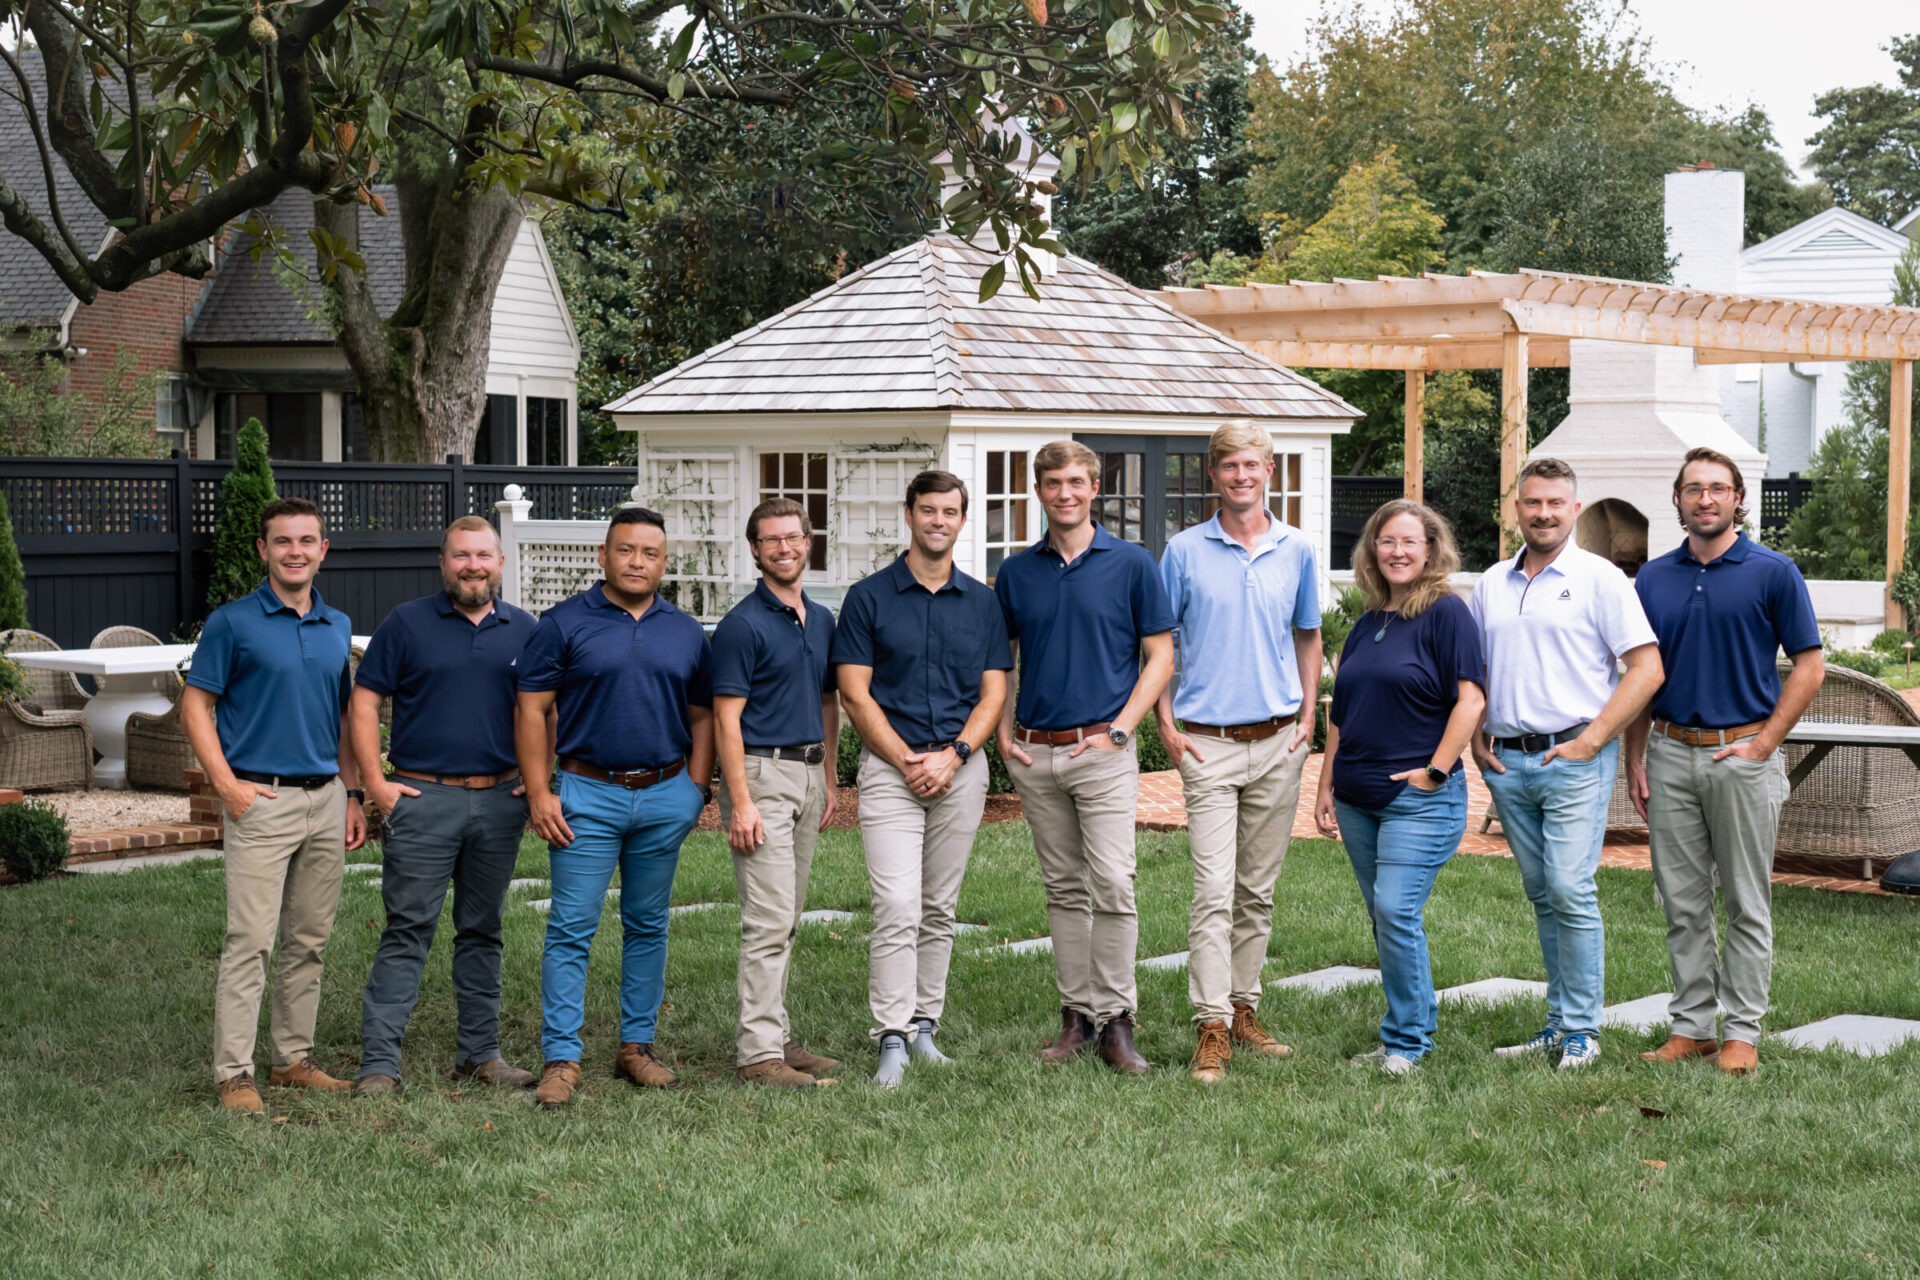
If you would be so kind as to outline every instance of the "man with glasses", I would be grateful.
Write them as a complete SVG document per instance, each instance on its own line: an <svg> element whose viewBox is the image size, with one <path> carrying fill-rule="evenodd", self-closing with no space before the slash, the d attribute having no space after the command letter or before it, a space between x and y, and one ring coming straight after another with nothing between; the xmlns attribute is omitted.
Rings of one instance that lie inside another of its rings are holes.
<svg viewBox="0 0 1920 1280"><path fill-rule="evenodd" d="M1817 693L1825 673L1819 629L1805 582L1793 561L1747 538L1744 480L1733 459L1706 447L1689 451L1674 482L1673 503L1687 538L1675 549L1646 563L1634 586L1660 642L1667 679L1627 732L1628 777L1635 803L1648 821L1653 869L1665 912L1674 993L1670 1001L1671 1035L1665 1044L1641 1056L1657 1063L1711 1058L1721 1071L1742 1076L1757 1069L1756 1047L1769 996L1772 953L1770 878L1780 810L1789 789L1780 744ZM1715 879L1726 907L1727 933L1723 952L1716 943ZM1776 661L1783 650L1793 664L1783 688Z"/></svg>

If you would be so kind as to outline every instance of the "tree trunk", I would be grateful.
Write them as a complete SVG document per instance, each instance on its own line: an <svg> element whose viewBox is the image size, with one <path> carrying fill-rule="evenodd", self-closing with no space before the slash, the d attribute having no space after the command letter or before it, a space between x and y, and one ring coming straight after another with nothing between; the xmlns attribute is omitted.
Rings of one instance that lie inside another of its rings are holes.
<svg viewBox="0 0 1920 1280"><path fill-rule="evenodd" d="M482 189L463 181L450 165L438 173L402 172L396 179L399 208L388 213L399 218L406 252L405 292L390 316L380 316L364 273L343 266L327 289L339 317L341 345L360 385L363 415L375 460L391 462L438 462L452 452L471 459L474 436L483 413L494 295L524 214L520 204L497 189ZM357 248L362 214L358 203L315 200L316 225Z"/></svg>

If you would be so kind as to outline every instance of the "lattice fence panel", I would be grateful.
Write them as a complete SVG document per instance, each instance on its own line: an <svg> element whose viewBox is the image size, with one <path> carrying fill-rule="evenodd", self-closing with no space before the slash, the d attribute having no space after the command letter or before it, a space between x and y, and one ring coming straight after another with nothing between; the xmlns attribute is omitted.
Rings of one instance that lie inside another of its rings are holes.
<svg viewBox="0 0 1920 1280"><path fill-rule="evenodd" d="M536 614L587 588L601 576L596 553L601 542L526 541L519 543L519 591L511 598L522 607Z"/></svg>
<svg viewBox="0 0 1920 1280"><path fill-rule="evenodd" d="M734 559L740 542L745 513L738 499L738 468L733 454L647 452L644 487L649 503L667 519L670 565L662 593L677 606L703 621L718 621L734 603L736 575Z"/></svg>
<svg viewBox="0 0 1920 1280"><path fill-rule="evenodd" d="M907 544L908 537L903 514L903 496L912 477L932 464L938 450L930 444L909 441L892 450L840 453L835 455L835 503L830 542L830 564L834 583L845 586L879 569L898 556Z"/></svg>

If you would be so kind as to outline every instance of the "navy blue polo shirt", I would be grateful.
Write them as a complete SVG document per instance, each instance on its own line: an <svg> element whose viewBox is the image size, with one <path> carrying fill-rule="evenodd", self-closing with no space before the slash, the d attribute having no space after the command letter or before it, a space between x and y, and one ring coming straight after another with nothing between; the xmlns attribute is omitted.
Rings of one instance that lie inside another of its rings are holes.
<svg viewBox="0 0 1920 1280"><path fill-rule="evenodd" d="M299 615L264 582L254 594L221 606L207 619L185 681L218 697L216 720L221 749L231 769L278 776L337 775L341 718L350 690L351 625L347 615L326 605L316 589L307 614Z"/></svg>
<svg viewBox="0 0 1920 1280"><path fill-rule="evenodd" d="M832 662L873 668L870 692L898 736L911 746L956 740L978 701L985 670L1010 670L1013 664L1004 622L990 588L956 568L939 592L930 592L912 575L904 554L887 567L853 584L844 598L832 644Z"/></svg>
<svg viewBox="0 0 1920 1280"><path fill-rule="evenodd" d="M1459 681L1466 680L1485 686L1479 630L1466 603L1448 592L1413 619L1369 610L1353 626L1343 648L1330 706L1330 720L1340 730L1331 783L1337 799L1368 809L1383 808L1399 796L1407 784L1393 780L1393 775L1431 764L1459 698ZM1457 760L1452 771L1459 774L1464 766Z"/></svg>
<svg viewBox="0 0 1920 1280"><path fill-rule="evenodd" d="M1172 607L1152 556L1145 549L1122 540L1096 524L1092 544L1068 564L1045 536L1002 563L994 584L1010 637L1019 642L1021 671L1015 717L1022 727L1038 730L1065 730L1112 719L1127 703L1139 678L1139 644L1142 637L1171 631L1175 623Z"/></svg>
<svg viewBox="0 0 1920 1280"><path fill-rule="evenodd" d="M447 775L501 774L516 766L513 726L517 672L515 663L538 624L534 616L502 600L477 623L469 620L444 591L396 606L374 632L356 675L356 684L394 701L389 758L395 768Z"/></svg>
<svg viewBox="0 0 1920 1280"><path fill-rule="evenodd" d="M1645 563L1633 584L1657 638L1667 679L1652 701L1653 716L1681 726L1720 729L1761 722L1771 715L1782 693L1776 655L1783 649L1790 656L1822 645L1818 624L1803 576L1792 560L1741 535L1724 554L1704 565L1693 558L1687 542Z"/></svg>
<svg viewBox="0 0 1920 1280"><path fill-rule="evenodd" d="M610 771L649 770L665 767L688 756L692 741L689 705L711 706L711 660L709 643L701 624L657 594L638 620L606 598L601 581L545 611L518 660L518 690L529 692L557 691L558 753Z"/></svg>
<svg viewBox="0 0 1920 1280"><path fill-rule="evenodd" d="M799 746L823 742L825 731L821 700L838 686L829 658L836 624L829 609L803 595L804 627L799 612L782 602L761 580L749 596L734 606L718 625L712 639L712 691L715 695L746 698L740 724L744 744L754 747Z"/></svg>

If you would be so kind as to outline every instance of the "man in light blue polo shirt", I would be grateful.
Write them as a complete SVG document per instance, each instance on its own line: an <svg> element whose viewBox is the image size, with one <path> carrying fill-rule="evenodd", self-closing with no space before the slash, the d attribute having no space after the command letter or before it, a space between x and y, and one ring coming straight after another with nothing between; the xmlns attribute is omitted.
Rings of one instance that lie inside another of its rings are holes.
<svg viewBox="0 0 1920 1280"><path fill-rule="evenodd" d="M1557 1055L1559 1069L1584 1068L1599 1057L1598 1027L1604 1001L1604 936L1595 883L1619 753L1618 736L1664 679L1655 637L1629 581L1612 563L1575 545L1573 535L1580 509L1573 469L1559 459L1539 458L1520 471L1515 508L1526 545L1516 558L1498 562L1483 574L1469 605L1483 640L1487 671L1485 732L1475 736L1473 749L1535 913L1549 988L1547 1026L1522 1044L1497 1048L1497 1056Z"/></svg>
<svg viewBox="0 0 1920 1280"><path fill-rule="evenodd" d="M1196 880L1190 918L1188 977L1198 1041L1190 1072L1203 1084L1219 1081L1236 1045L1261 1056L1286 1057L1292 1051L1269 1035L1256 1018L1272 915L1273 890L1288 847L1312 725L1302 673L1319 674L1322 650L1315 556L1306 535L1272 515L1265 504L1274 463L1270 435L1260 424L1240 420L1218 428L1209 440L1209 471L1222 502L1217 516L1170 539L1159 568L1174 612L1179 657L1177 690L1163 691L1157 702L1159 733L1182 778Z"/></svg>

